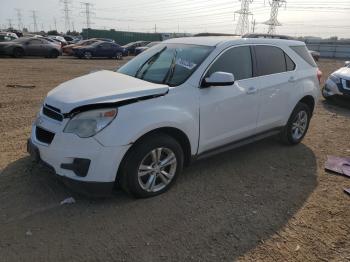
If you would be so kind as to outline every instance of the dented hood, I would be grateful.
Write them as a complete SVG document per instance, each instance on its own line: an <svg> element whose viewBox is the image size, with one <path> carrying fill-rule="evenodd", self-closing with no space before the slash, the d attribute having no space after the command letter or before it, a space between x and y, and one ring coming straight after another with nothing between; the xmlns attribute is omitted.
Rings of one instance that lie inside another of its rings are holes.
<svg viewBox="0 0 350 262"><path fill-rule="evenodd" d="M103 70L80 77L74 79L63 83L48 93L45 103L52 106L60 109L62 113L69 113L74 109L81 106L105 103L114 103L132 99L156 95L165 95L168 91L169 87L166 85L157 84L138 79L130 76L111 71Z"/></svg>

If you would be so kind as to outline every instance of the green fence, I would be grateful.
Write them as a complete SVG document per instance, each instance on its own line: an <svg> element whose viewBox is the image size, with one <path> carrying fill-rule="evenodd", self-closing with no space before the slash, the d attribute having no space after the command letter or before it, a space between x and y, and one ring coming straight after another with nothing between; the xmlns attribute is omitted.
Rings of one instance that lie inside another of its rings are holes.
<svg viewBox="0 0 350 262"><path fill-rule="evenodd" d="M115 40L115 42L121 45L124 45L131 42L140 41L161 41L162 39L162 35L158 33L151 33L129 32L123 31L107 30L85 29L83 29L82 32L84 39L91 38L107 38Z"/></svg>

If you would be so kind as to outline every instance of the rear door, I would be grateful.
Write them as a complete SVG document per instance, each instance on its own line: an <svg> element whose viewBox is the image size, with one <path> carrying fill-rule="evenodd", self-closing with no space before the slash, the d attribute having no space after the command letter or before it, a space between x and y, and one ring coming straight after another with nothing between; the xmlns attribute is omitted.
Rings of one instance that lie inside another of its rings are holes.
<svg viewBox="0 0 350 262"><path fill-rule="evenodd" d="M215 72L224 72L233 73L235 78L235 83L230 86L215 86L200 89L200 134L199 153L207 151L250 136L254 134L256 129L257 113L259 103L258 98L258 80L253 78L253 62L250 46L239 46L237 47L232 47L226 50L213 62L205 76L206 78Z"/></svg>
<svg viewBox="0 0 350 262"><path fill-rule="evenodd" d="M96 56L103 57L109 57L113 56L113 49L112 44L108 43L101 43L99 46L98 44Z"/></svg>
<svg viewBox="0 0 350 262"><path fill-rule="evenodd" d="M256 77L259 83L259 93L260 99L259 110L257 125L257 133L258 133L281 126L285 124L285 116L289 108L289 99L295 90L296 70L295 72L296 66L292 59L280 48L275 46L257 45L253 47L256 61Z"/></svg>

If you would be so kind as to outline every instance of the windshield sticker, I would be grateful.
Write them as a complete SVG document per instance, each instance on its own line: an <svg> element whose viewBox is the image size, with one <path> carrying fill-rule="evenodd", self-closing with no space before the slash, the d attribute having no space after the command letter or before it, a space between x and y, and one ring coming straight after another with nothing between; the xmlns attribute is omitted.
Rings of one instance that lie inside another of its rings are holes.
<svg viewBox="0 0 350 262"><path fill-rule="evenodd" d="M176 64L185 68L189 70L195 69L194 68L198 65L194 63L193 62L184 60L182 58L178 58L180 59L177 59Z"/></svg>

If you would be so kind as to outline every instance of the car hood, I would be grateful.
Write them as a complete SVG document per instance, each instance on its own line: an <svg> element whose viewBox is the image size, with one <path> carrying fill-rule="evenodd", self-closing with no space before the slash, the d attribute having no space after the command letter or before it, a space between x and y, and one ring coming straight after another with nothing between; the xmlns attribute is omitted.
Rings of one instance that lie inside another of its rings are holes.
<svg viewBox="0 0 350 262"><path fill-rule="evenodd" d="M111 71L103 70L70 80L60 85L48 93L45 103L52 106L60 109L62 113L69 113L74 109L82 106L109 103L114 103L128 100L138 98L156 95L164 95L168 92L169 88L167 85L155 84L126 75Z"/></svg>
<svg viewBox="0 0 350 262"><path fill-rule="evenodd" d="M345 67L341 68L333 73L333 75L335 75L341 78L348 80L350 80L350 68L348 67Z"/></svg>

